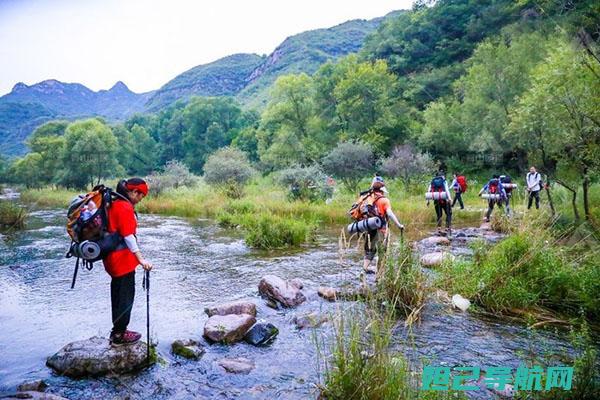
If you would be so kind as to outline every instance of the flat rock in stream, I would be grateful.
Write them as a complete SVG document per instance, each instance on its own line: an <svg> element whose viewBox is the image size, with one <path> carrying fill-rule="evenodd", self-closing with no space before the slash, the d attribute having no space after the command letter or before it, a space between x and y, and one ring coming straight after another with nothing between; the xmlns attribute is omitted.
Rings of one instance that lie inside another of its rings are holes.
<svg viewBox="0 0 600 400"><path fill-rule="evenodd" d="M61 374L71 377L99 376L109 374L122 374L137 370L147 366L147 344L140 341L131 345L112 347L108 339L100 337L93 337L86 340L77 341L68 344L52 356L47 359L46 365ZM156 360L150 359L151 364Z"/></svg>
<svg viewBox="0 0 600 400"><path fill-rule="evenodd" d="M7 397L0 397L4 400L26 399L37 400L69 400L60 396L42 392L36 391L21 391Z"/></svg>
<svg viewBox="0 0 600 400"><path fill-rule="evenodd" d="M276 301L285 307L294 307L304 302L307 299L301 291L302 283L297 280L292 280L287 282L275 275L265 275L258 284L259 293L268 299Z"/></svg>
<svg viewBox="0 0 600 400"><path fill-rule="evenodd" d="M434 267L439 266L446 260L453 260L454 256L450 253L446 252L431 252L433 253L428 253L421 256L420 261L423 266L428 267Z"/></svg>
<svg viewBox="0 0 600 400"><path fill-rule="evenodd" d="M278 328L270 323L260 322L257 323L248 331L244 337L244 340L248 343L253 345L258 346L264 345L270 343L275 339L279 332Z"/></svg>
<svg viewBox="0 0 600 400"><path fill-rule="evenodd" d="M243 374L247 374L252 371L255 367L254 363L250 360L245 358L240 357L238 358L225 358L218 361L218 365L225 369L228 373Z"/></svg>
<svg viewBox="0 0 600 400"><path fill-rule="evenodd" d="M235 315L237 314L224 315L226 316L216 315L209 318L206 323L204 329L204 336L208 339L214 342L219 342L229 344L237 342L241 340L249 329L255 324L256 320L254 316L247 314Z"/></svg>
<svg viewBox="0 0 600 400"><path fill-rule="evenodd" d="M190 339L185 339L183 340L176 340L172 343L171 348L172 353L179 356L189 359L198 361L206 351L201 344L194 340Z"/></svg>
<svg viewBox="0 0 600 400"><path fill-rule="evenodd" d="M451 243L448 237L442 236L432 236L424 239L420 241L420 244L426 246L449 246Z"/></svg>
<svg viewBox="0 0 600 400"><path fill-rule="evenodd" d="M232 314L240 315L241 314L246 314L256 316L256 305L250 301L246 301L241 300L237 301L233 301L205 308L205 313L210 317L216 315L220 315L222 316Z"/></svg>

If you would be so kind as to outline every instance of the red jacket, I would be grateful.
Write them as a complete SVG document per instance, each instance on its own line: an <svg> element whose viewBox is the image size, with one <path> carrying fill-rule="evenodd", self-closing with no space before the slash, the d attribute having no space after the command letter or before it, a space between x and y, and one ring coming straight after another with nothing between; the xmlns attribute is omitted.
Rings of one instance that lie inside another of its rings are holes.
<svg viewBox="0 0 600 400"><path fill-rule="evenodd" d="M112 233L117 232L123 237L136 233L137 221L133 205L129 202L124 200L118 199L111 204L108 210L108 232ZM104 267L108 274L112 277L117 277L125 275L135 270L139 263L136 256L127 248L111 252L103 261Z"/></svg>

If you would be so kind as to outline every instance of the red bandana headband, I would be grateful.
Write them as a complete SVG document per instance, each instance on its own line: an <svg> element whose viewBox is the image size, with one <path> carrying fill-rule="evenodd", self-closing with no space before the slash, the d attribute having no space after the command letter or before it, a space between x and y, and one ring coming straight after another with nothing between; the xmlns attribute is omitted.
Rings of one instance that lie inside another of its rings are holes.
<svg viewBox="0 0 600 400"><path fill-rule="evenodd" d="M132 191L136 190L144 194L144 196L147 196L148 192L149 189L147 184L146 183L134 184L130 183L126 183L126 185L125 185L128 190Z"/></svg>

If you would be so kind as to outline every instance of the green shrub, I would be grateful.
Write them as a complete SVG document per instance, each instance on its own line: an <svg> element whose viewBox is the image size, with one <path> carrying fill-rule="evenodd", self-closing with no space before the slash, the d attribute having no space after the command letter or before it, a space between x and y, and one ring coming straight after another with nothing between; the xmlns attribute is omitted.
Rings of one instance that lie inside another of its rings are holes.
<svg viewBox="0 0 600 400"><path fill-rule="evenodd" d="M198 177L191 173L186 165L181 162L176 160L168 161L162 172L156 172L148 176L146 179L150 187L152 195L158 195L168 190L175 189L182 187L194 187L198 182Z"/></svg>
<svg viewBox="0 0 600 400"><path fill-rule="evenodd" d="M245 231L245 241L249 246L262 249L273 249L293 246L297 246L313 239L315 234L316 224L311 221L305 221L289 218L281 217L269 214L247 214L240 217L240 224Z"/></svg>
<svg viewBox="0 0 600 400"><path fill-rule="evenodd" d="M278 183L289 188L288 196L290 200L304 200L313 202L326 199L332 197L333 193L333 186L328 184L327 177L317 165L306 167L297 166L285 169L279 172L277 178Z"/></svg>
<svg viewBox="0 0 600 400"><path fill-rule="evenodd" d="M239 198L243 196L243 188L253 175L254 171L249 162L245 153L236 148L226 147L218 150L210 156L204 166L204 175L205 181L209 184L214 185L222 189L226 196L232 198Z"/></svg>

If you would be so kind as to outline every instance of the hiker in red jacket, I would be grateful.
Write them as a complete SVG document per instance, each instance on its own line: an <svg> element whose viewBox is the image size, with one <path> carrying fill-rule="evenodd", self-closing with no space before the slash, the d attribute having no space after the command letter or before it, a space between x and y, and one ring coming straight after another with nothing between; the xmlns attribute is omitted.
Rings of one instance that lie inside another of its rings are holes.
<svg viewBox="0 0 600 400"><path fill-rule="evenodd" d="M136 342L142 337L140 333L127 330L133 305L135 293L135 270L138 265L149 271L153 265L143 258L138 246L136 237L137 217L134 208L148 193L148 186L142 178L132 178L120 182L117 186L117 193L122 197L112 202L108 210L108 232L112 233L117 232L124 240L126 246L109 254L103 261L107 273L112 277L111 284L111 300L113 328L109 339L113 345L131 344Z"/></svg>

